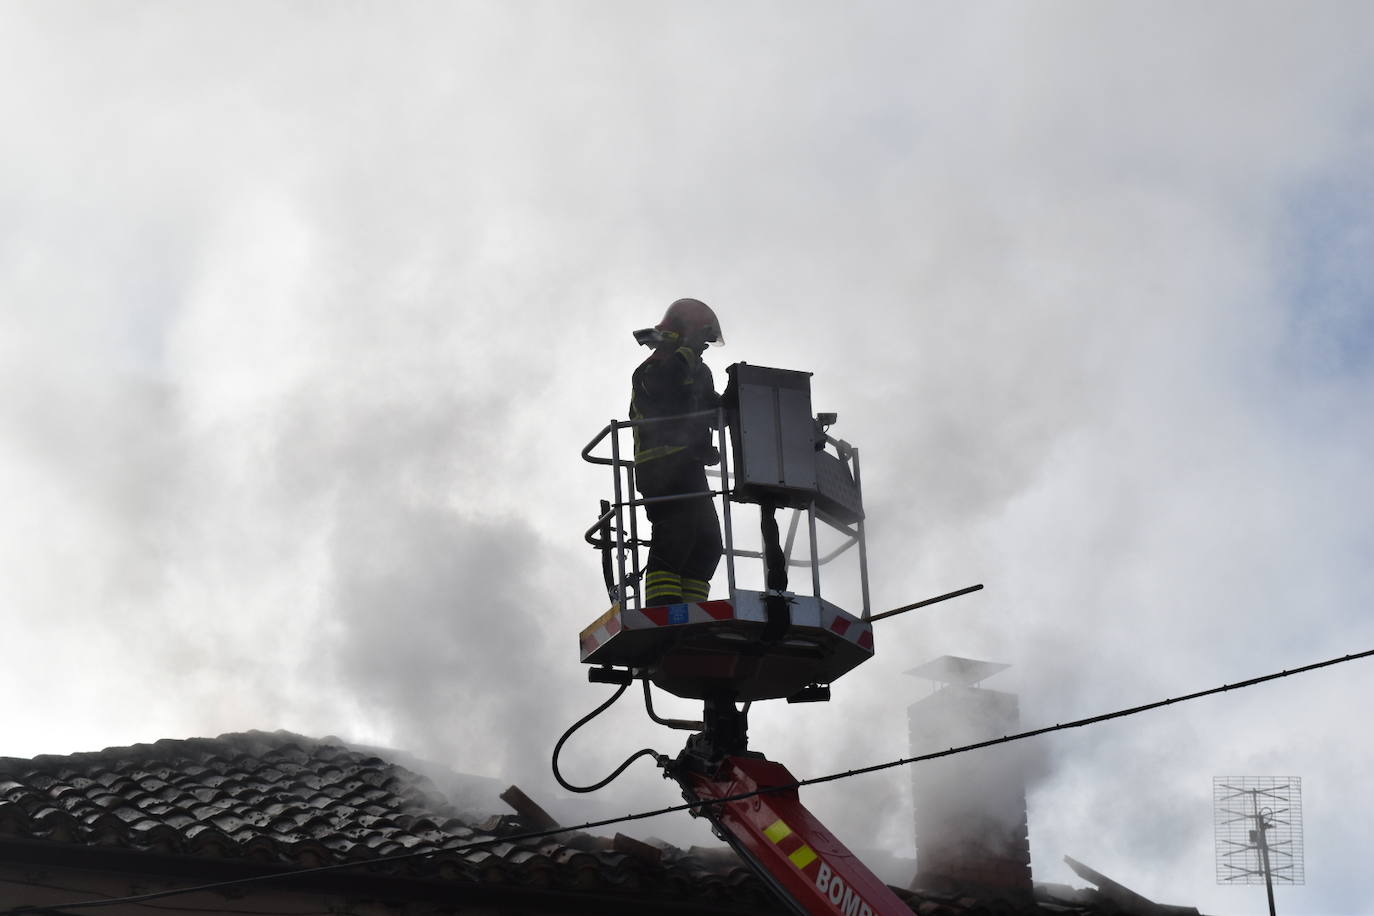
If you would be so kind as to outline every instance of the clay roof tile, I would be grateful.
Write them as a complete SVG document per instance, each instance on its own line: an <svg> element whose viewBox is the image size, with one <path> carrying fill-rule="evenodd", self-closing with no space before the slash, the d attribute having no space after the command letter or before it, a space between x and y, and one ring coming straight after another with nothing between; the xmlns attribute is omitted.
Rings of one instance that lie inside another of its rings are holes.
<svg viewBox="0 0 1374 916"><path fill-rule="evenodd" d="M13 837L207 858L231 858L301 867L375 859L404 852L433 853L384 866L397 872L466 883L489 883L599 891L658 888L681 897L722 899L721 861L639 861L613 849L610 839L579 834L529 841L501 840L490 845L471 845L501 836L515 836L527 829L519 815L494 816L479 829L460 816L432 780L371 753L355 751L336 739L315 740L287 733L250 732L210 738L171 740L73 755L0 760L0 833ZM724 871L747 899L767 900L767 890L734 860Z"/></svg>

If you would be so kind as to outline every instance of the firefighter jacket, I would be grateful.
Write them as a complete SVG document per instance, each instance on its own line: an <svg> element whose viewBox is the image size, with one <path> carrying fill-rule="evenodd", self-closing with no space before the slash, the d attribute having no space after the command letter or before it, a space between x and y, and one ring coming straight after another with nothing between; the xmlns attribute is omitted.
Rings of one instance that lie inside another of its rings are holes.
<svg viewBox="0 0 1374 916"><path fill-rule="evenodd" d="M633 420L675 416L714 409L720 404L720 396L715 392L712 373L693 349L683 346L674 351L666 348L654 351L634 372L629 416ZM635 460L638 464L682 452L705 463L712 450L711 428L715 424L710 416L686 419L668 420L634 427Z"/></svg>

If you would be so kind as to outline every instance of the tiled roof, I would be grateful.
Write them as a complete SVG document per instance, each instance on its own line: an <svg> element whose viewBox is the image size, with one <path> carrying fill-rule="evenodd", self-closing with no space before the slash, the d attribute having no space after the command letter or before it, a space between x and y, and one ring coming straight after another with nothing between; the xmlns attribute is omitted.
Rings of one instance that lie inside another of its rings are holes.
<svg viewBox="0 0 1374 916"><path fill-rule="evenodd" d="M302 867L368 860L402 853L432 851L436 854L387 866L389 873L470 885L523 887L577 894L655 896L721 906L721 912L779 912L769 891L732 853L696 850L686 852L576 833L535 840L500 839L526 830L517 817L506 815L475 824L465 821L428 778L333 739L316 740L284 732L247 732L210 739L166 740L97 752L26 759L0 758L0 838L76 845L91 848ZM502 841L466 851L457 847L487 838Z"/></svg>
<svg viewBox="0 0 1374 916"><path fill-rule="evenodd" d="M361 864L349 873L377 874L435 886L555 895L559 901L623 901L629 912L684 910L706 913L784 913L770 891L728 848L684 850L574 832L524 841L513 835L533 831L515 815L490 816L479 823L462 815L426 776L332 738L317 740L281 731L229 734L210 739L165 740L104 751L28 759L0 758L0 857L16 848L118 855L123 868L136 870L139 862L197 861L270 869L303 868L350 862ZM919 916L1086 916L1134 912L1095 892L1040 884L1033 899L992 899L926 889L896 890ZM432 855L366 868L360 863L398 854L426 852ZM470 849L459 848L484 839L497 842Z"/></svg>

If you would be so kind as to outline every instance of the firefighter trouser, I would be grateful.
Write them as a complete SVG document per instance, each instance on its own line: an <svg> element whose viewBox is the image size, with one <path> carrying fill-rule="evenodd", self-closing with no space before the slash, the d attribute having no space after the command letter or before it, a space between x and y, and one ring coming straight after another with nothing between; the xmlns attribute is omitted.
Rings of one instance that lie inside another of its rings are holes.
<svg viewBox="0 0 1374 916"><path fill-rule="evenodd" d="M712 497L700 497L649 504L644 508L652 525L651 546L646 567L644 604L650 606L683 601L706 601L710 581L716 570L723 551L718 515ZM710 489L702 463L683 453L676 453L636 466L636 487L645 498L690 493L702 493Z"/></svg>

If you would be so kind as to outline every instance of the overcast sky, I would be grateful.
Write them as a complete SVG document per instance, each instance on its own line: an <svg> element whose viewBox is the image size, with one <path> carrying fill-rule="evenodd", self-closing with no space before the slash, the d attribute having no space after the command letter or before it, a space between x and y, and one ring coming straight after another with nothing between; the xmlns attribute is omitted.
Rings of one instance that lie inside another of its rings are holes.
<svg viewBox="0 0 1374 916"><path fill-rule="evenodd" d="M875 610L983 581L981 594L878 624L876 659L837 683L829 706L756 705L752 744L806 778L909 754L905 708L929 688L903 671L947 652L1012 664L986 686L1019 692L1024 726L1047 725L1374 647L1374 425L1374 6L1367 3L255 3L9 2L0 8L0 607L7 653L0 755L31 756L260 727L388 745L558 801L546 758L561 730L607 694L578 665L576 634L605 608L596 555L580 541L610 480L577 458L582 445L625 406L638 351L630 335L682 295L715 305L729 344L707 355L719 376L735 360L812 371L816 408L840 413L835 433L862 447ZM1230 915L1262 909L1263 890L1215 886L1210 783L1215 775L1303 777L1307 886L1277 890L1285 914L1368 913L1374 741L1366 724L1374 664L1367 660L1040 741L1029 818L1035 878L1084 886L1061 861L1069 854L1152 899ZM912 856L909 773L893 771L809 790L805 796L848 842ZM564 764L574 781L592 782L639 746L676 751L683 735L655 728L629 700L572 742ZM574 815L671 805L678 794L643 762ZM630 830L690 842L710 839L679 816Z"/></svg>

